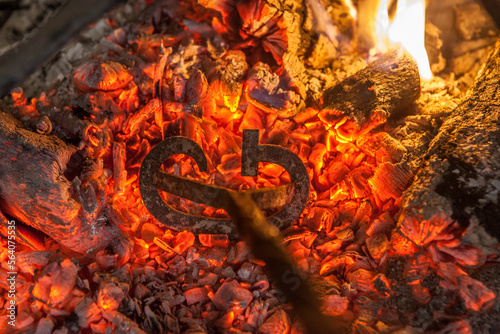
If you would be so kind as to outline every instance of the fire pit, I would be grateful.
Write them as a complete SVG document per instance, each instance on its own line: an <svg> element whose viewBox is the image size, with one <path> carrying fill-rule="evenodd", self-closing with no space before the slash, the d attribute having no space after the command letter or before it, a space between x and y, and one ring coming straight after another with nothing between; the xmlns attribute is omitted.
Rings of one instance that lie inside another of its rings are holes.
<svg viewBox="0 0 500 334"><path fill-rule="evenodd" d="M425 1L202 1L130 1L115 8L68 43L43 68L28 53L8 60L14 63L29 59L35 73L0 102L0 161L1 277L1 332L52 333L351 333L493 333L499 325L498 247L500 211L500 113L499 102L500 51L494 1L447 1L440 5L429 4L425 21ZM61 7L49 27L71 20L71 7L55 1L50 10ZM30 2L8 5L10 18L29 16ZM0 66L5 75L0 87L9 87L24 75ZM17 46L5 42L6 57Z"/></svg>

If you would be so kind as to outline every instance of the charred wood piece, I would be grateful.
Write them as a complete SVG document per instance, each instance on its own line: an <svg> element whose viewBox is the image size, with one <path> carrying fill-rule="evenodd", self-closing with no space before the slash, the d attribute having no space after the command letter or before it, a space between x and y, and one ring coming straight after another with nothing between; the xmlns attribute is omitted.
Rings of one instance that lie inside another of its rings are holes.
<svg viewBox="0 0 500 334"><path fill-rule="evenodd" d="M240 51L227 51L223 56L214 63L210 62L206 64L206 69L207 77L211 92L218 106L224 106L234 111L238 108L243 89L243 79L248 69L245 54Z"/></svg>
<svg viewBox="0 0 500 334"><path fill-rule="evenodd" d="M70 221L75 218L81 206L70 196L70 183L62 174L71 155L75 152L75 148L66 144L56 136L45 136L36 134L22 128L20 124L7 114L0 113L0 151L3 157L0 163L2 168L0 175L2 181L0 185L1 207L4 212L17 218L47 233L54 232L64 240L64 233L69 235Z"/></svg>
<svg viewBox="0 0 500 334"><path fill-rule="evenodd" d="M191 74L190 78L187 80L186 87L186 99L189 104L194 105L201 101L201 100L207 96L208 90L209 85L207 79L201 70L195 69Z"/></svg>
<svg viewBox="0 0 500 334"><path fill-rule="evenodd" d="M299 106L301 99L300 95L293 89L285 84L277 74L272 72L268 64L258 63L250 70L248 78L246 82L245 94L248 101L257 107L270 113L278 114L281 117L292 117L305 107L304 102Z"/></svg>
<svg viewBox="0 0 500 334"><path fill-rule="evenodd" d="M154 78L154 86L153 97L160 97L161 107L156 109L155 114L155 120L156 124L161 128L162 137L164 132L163 129L163 102L161 99L162 95L161 88L162 90L163 77L169 54L171 53L171 49L166 50L164 46L162 41L160 45L159 53L157 62L155 67Z"/></svg>
<svg viewBox="0 0 500 334"><path fill-rule="evenodd" d="M347 121L344 126L350 125L346 131L353 135L361 131L366 132L372 128L384 122L387 118L405 110L420 96L420 78L417 64L408 54L392 51L383 55L363 69L336 85L326 90L323 96L323 110L319 115L329 122L336 123L347 117Z"/></svg>
<svg viewBox="0 0 500 334"><path fill-rule="evenodd" d="M162 112L162 105L159 99L151 99L148 103L131 117L128 121L125 127L124 132L133 135L137 134L143 129L145 122L157 114ZM161 126L160 123L156 125Z"/></svg>
<svg viewBox="0 0 500 334"><path fill-rule="evenodd" d="M121 194L124 190L125 184L127 176L127 170L125 169L126 153L125 143L115 142L113 144L113 163L114 185L114 190L116 194Z"/></svg>
<svg viewBox="0 0 500 334"><path fill-rule="evenodd" d="M365 153L370 156L375 157L379 162L386 161L389 157L393 162L398 162L402 160L404 156L407 152L406 148L398 141L385 132L378 132L380 133L372 134L368 135L359 137L356 142L358 147Z"/></svg>
<svg viewBox="0 0 500 334"><path fill-rule="evenodd" d="M47 105L40 101L28 105L26 97L22 89L18 88L11 93L14 100L14 106L9 106L3 103L0 103L3 112L8 113L21 122L26 128L41 134L48 134L52 133L61 139L69 141L82 147L86 145L96 148L105 148L109 139L108 134L97 126L97 124L81 118L75 113L73 109L68 107L61 109Z"/></svg>
<svg viewBox="0 0 500 334"><path fill-rule="evenodd" d="M102 311L104 317L109 321L115 326L114 331L119 334L146 334L146 332L141 329L138 324L118 311L106 311Z"/></svg>
<svg viewBox="0 0 500 334"><path fill-rule="evenodd" d="M407 164L402 162L401 163L393 164L389 162L385 162L380 164L372 178L368 179L368 183L372 189L373 193L377 194L382 200L386 200L390 198L398 199L402 194L402 193L413 176Z"/></svg>
<svg viewBox="0 0 500 334"><path fill-rule="evenodd" d="M66 108L62 110L49 106L45 106L38 102L37 102L36 107L40 114L47 117L51 124L51 128L58 137L69 140L77 144L100 148L104 148L107 146L109 139L108 133L99 128L96 124L78 117L71 108Z"/></svg>
<svg viewBox="0 0 500 334"><path fill-rule="evenodd" d="M10 115L0 112L0 153L2 157L0 161L0 209L4 212L41 231L53 238L66 248L79 253L85 253L91 249L99 249L111 245L121 252L120 257L126 260L130 246L124 234L115 226L103 226L92 224L82 218L83 207L72 194L73 190L71 182L63 175L71 155L76 151L75 147L65 143L60 139L52 135L43 135L28 131Z"/></svg>
<svg viewBox="0 0 500 334"><path fill-rule="evenodd" d="M99 126L107 125L112 131L116 131L122 128L122 125L126 118L124 111L119 107L116 104L108 94L101 92L97 92L78 96L69 106L76 112L81 108L92 120L92 122Z"/></svg>

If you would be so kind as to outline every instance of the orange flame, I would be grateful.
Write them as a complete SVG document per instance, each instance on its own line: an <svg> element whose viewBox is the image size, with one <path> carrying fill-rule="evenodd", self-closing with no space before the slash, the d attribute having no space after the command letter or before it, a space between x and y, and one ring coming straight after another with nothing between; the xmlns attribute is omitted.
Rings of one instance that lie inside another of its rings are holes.
<svg viewBox="0 0 500 334"><path fill-rule="evenodd" d="M433 77L430 67L429 62L424 43L425 31L425 0L398 0L395 18L390 22L388 11L389 0L380 0L377 11L375 14L375 21L374 30L376 41L376 45L373 51L384 51L391 46L398 45L402 46L414 59L417 63L421 78L429 80Z"/></svg>

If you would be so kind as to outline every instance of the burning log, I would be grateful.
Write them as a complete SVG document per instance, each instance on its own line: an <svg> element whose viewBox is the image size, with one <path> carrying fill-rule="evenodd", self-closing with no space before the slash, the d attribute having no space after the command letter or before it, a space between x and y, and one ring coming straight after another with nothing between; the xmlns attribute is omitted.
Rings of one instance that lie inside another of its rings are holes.
<svg viewBox="0 0 500 334"><path fill-rule="evenodd" d="M75 147L67 144L55 136L39 134L23 129L20 123L6 113L0 113L0 152L3 157L0 162L0 207L2 211L42 231L55 239L64 246L76 252L83 253L92 248L102 248L109 244L111 240L115 239L115 245L123 252L120 256L124 259L128 257L125 250L126 239L120 230L113 226L99 226L82 218L82 204L77 201L72 193L72 185L63 173L72 154L76 151Z"/></svg>
<svg viewBox="0 0 500 334"><path fill-rule="evenodd" d="M496 46L462 103L455 109L441 127L438 134L431 143L423 165L418 172L412 185L403 194L402 210L396 231L392 234L391 243L398 254L412 254L418 247L424 252L419 261L423 258L436 264L436 273L444 279L438 283L444 288L455 293L469 313L486 310L498 300L496 292L482 282L488 282L488 277L477 280L460 268L473 269L481 267L488 258L494 258L498 255L496 247L499 243L490 236L500 239L500 230L499 226L500 214L499 197L500 189L500 109L496 103L500 98L498 87L500 82L500 41ZM411 284L415 299L425 303L431 296L421 293L425 290L418 277ZM414 273L410 272L405 278L415 277Z"/></svg>
<svg viewBox="0 0 500 334"><path fill-rule="evenodd" d="M415 235L429 227L430 221L442 216L457 221L464 229L470 225L480 225L499 240L500 230L498 223L500 219L499 199L500 187L500 154L498 150L500 143L500 125L498 121L500 114L500 109L490 102L500 99L498 88L500 73L500 42L496 47L464 100L453 112L442 126L438 134L431 144L423 166L419 171L413 184L404 194L405 202L404 210L399 222L400 229L410 240L415 241ZM412 224L415 219L420 224ZM444 220L438 220L443 224Z"/></svg>
<svg viewBox="0 0 500 334"><path fill-rule="evenodd" d="M338 134L349 139L355 138L360 132L365 133L382 123L388 118L408 108L420 95L420 78L417 64L408 54L399 54L396 50L385 54L371 63L364 69L351 76L340 83L326 90L323 96L323 110L319 115L328 122L336 124L336 129Z"/></svg>

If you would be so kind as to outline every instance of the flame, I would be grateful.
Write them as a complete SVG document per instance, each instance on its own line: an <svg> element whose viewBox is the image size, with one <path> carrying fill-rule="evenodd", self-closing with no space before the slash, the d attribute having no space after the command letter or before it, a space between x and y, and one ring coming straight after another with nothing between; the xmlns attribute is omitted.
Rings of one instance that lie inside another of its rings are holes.
<svg viewBox="0 0 500 334"><path fill-rule="evenodd" d="M357 19L357 10L355 6L354 5L351 0L345 0L345 5L349 8L349 12L351 16L355 19Z"/></svg>
<svg viewBox="0 0 500 334"><path fill-rule="evenodd" d="M433 77L430 67L428 57L425 48L424 40L425 36L425 0L398 0L396 12L394 19L390 22L388 10L389 0L380 0L375 16L374 32L376 37L375 46L371 51L386 51L390 46L401 45L415 60L418 66L421 78L429 80Z"/></svg>

